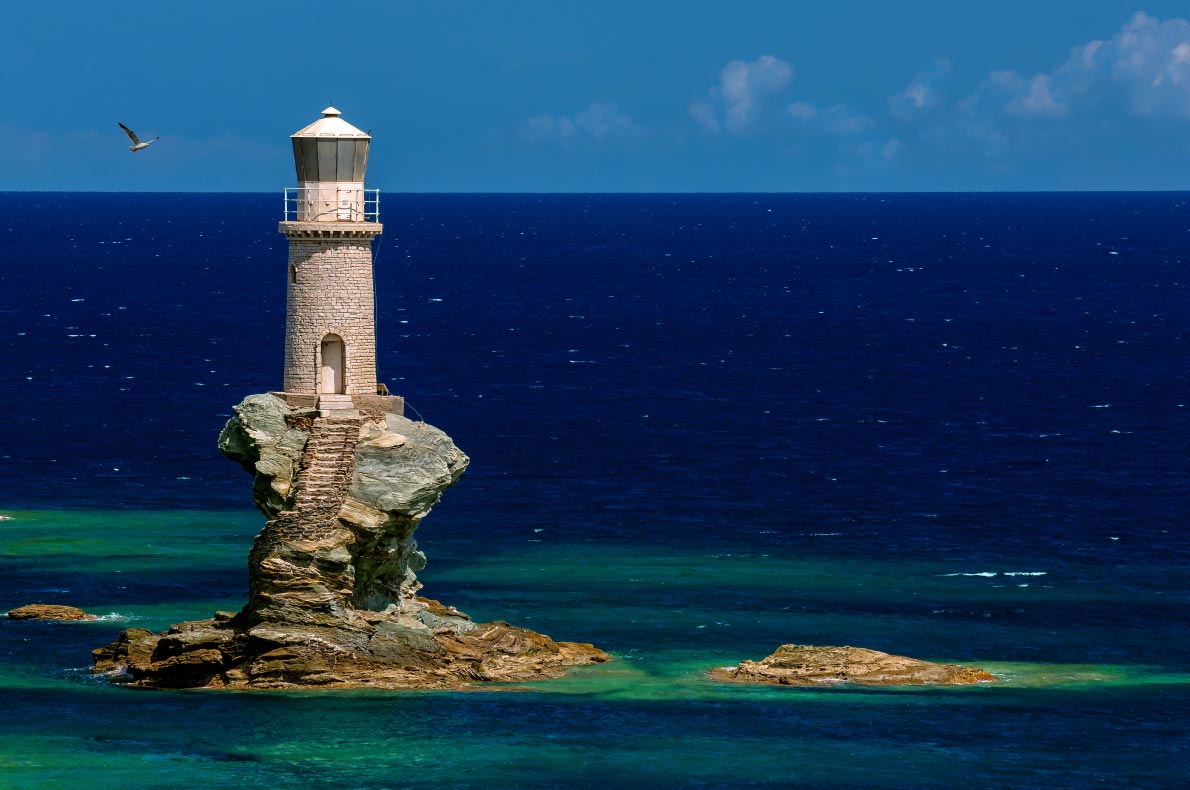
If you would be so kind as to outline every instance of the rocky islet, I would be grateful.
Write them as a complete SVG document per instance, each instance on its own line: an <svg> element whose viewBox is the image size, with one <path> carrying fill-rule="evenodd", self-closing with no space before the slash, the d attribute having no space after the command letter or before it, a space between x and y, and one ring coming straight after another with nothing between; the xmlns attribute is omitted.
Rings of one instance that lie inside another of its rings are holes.
<svg viewBox="0 0 1190 790"><path fill-rule="evenodd" d="M14 620L81 621L87 621L99 619L96 615L88 613L78 608L66 605L56 604L34 603L11 609L7 614L8 618Z"/></svg>
<svg viewBox="0 0 1190 790"><path fill-rule="evenodd" d="M153 688L225 687L238 689L361 686L396 688L459 688L490 681L523 681L558 676L566 667L608 661L609 655L587 643L562 642L503 622L477 623L454 608L417 595L421 587L416 574L426 564L413 535L419 523L465 470L470 460L442 430L392 413L377 412L324 418L315 410L292 407L274 394L260 394L242 400L219 437L219 449L253 475L252 501L269 518L249 554L249 600L241 612L222 612L209 619L175 624L165 634L127 628L116 641L94 651L94 668L135 686Z"/></svg>
<svg viewBox="0 0 1190 790"><path fill-rule="evenodd" d="M997 677L983 670L951 664L942 664L850 646L824 646L785 644L760 661L744 661L735 666L712 669L709 674L715 680L788 686L828 686L844 684L871 686L916 685L963 685L995 681Z"/></svg>

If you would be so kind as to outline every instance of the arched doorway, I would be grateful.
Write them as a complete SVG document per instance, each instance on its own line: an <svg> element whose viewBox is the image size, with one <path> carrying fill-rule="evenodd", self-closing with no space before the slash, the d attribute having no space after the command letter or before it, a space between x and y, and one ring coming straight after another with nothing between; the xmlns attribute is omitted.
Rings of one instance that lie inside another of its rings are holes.
<svg viewBox="0 0 1190 790"><path fill-rule="evenodd" d="M337 335L329 334L321 341L321 362L319 392L325 394L345 394L345 351L343 339Z"/></svg>

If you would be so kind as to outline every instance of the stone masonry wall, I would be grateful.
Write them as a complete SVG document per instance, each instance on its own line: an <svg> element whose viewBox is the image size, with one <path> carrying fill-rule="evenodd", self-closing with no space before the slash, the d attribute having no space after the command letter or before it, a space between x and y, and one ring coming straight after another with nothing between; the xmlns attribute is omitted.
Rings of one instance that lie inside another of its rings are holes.
<svg viewBox="0 0 1190 790"><path fill-rule="evenodd" d="M345 351L345 381L347 394L375 394L377 381L371 239L367 238L291 238L289 242L289 266L287 270L287 318L285 346L284 391L294 393L317 392L322 340L330 333L342 338Z"/></svg>

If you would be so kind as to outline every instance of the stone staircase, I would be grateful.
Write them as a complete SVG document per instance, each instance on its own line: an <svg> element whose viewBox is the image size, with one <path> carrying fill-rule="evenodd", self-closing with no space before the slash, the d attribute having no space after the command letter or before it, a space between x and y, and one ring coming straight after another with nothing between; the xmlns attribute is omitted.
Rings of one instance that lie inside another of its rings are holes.
<svg viewBox="0 0 1190 790"><path fill-rule="evenodd" d="M276 580L266 566L266 560L284 544L300 541L318 540L333 533L354 472L355 450L359 440L361 420L358 416L317 417L313 423L293 485L292 506L269 520L254 544L249 556L249 612L262 604L262 596L272 589Z"/></svg>
<svg viewBox="0 0 1190 790"><path fill-rule="evenodd" d="M344 394L319 394L318 407L321 417L329 417L337 415L344 415L349 412L355 414L359 413L353 411L355 407L352 400L352 396Z"/></svg>
<svg viewBox="0 0 1190 790"><path fill-rule="evenodd" d="M359 439L360 419L353 416L334 416L315 418L302 458L301 465L294 485L295 491L292 510L279 515L292 512L306 522L316 521L321 522L333 521L342 505L354 470L355 449Z"/></svg>

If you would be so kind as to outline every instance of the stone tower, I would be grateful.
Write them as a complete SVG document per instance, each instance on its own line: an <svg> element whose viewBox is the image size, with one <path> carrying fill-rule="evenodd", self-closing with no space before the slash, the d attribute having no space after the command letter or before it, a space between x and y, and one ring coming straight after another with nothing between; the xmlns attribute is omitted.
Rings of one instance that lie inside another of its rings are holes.
<svg viewBox="0 0 1190 790"><path fill-rule="evenodd" d="M287 311L285 342L284 393L316 397L320 408L351 407L351 396L375 396L377 392L376 350L372 242L383 230L378 220L378 190L364 190L364 176L371 137L343 120L335 107L327 107L318 120L291 136L299 186L285 190L285 216L278 229L288 238Z"/></svg>

